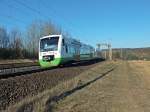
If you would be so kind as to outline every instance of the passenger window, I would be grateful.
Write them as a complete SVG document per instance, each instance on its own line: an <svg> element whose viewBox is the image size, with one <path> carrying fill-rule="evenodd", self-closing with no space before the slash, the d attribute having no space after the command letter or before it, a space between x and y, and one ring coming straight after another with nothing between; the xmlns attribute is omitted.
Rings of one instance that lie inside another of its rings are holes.
<svg viewBox="0 0 150 112"><path fill-rule="evenodd" d="M62 45L64 46L65 45L64 38L62 41Z"/></svg>
<svg viewBox="0 0 150 112"><path fill-rule="evenodd" d="M65 49L66 47L66 53L68 53L68 48L66 44Z"/></svg>

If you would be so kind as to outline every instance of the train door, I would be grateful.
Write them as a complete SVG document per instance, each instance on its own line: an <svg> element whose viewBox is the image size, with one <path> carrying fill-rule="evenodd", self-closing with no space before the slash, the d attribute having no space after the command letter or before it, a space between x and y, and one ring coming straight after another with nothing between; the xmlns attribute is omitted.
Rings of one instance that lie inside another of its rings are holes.
<svg viewBox="0 0 150 112"><path fill-rule="evenodd" d="M68 58L69 56L69 45L66 39L62 39L62 52L61 53L64 58Z"/></svg>
<svg viewBox="0 0 150 112"><path fill-rule="evenodd" d="M61 53L64 58L66 53L65 45L65 41L66 40L62 39L62 46Z"/></svg>
<svg viewBox="0 0 150 112"><path fill-rule="evenodd" d="M76 61L80 61L80 44L75 44L75 59Z"/></svg>

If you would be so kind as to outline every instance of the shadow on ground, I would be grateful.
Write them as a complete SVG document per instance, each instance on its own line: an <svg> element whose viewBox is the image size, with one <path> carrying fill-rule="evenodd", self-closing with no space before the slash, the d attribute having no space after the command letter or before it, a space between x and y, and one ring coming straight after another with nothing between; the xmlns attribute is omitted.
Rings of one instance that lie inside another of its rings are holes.
<svg viewBox="0 0 150 112"><path fill-rule="evenodd" d="M67 91L63 93L58 96L51 97L47 100L46 105L46 107L45 112L52 112L53 110L53 104L54 102L58 102L58 101L63 99L68 96L78 91L79 90L80 90L89 85L102 78L108 74L108 73L112 72L115 68L113 68L104 73L100 76L82 85L76 87L71 90Z"/></svg>

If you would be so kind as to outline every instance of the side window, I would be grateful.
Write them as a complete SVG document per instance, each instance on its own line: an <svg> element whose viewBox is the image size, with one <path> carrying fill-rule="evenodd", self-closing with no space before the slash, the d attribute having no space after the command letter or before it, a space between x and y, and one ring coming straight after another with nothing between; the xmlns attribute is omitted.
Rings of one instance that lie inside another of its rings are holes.
<svg viewBox="0 0 150 112"><path fill-rule="evenodd" d="M62 45L65 46L65 43L63 38L62 41Z"/></svg>
<svg viewBox="0 0 150 112"><path fill-rule="evenodd" d="M66 44L65 49L66 47L66 53L68 53L68 46Z"/></svg>

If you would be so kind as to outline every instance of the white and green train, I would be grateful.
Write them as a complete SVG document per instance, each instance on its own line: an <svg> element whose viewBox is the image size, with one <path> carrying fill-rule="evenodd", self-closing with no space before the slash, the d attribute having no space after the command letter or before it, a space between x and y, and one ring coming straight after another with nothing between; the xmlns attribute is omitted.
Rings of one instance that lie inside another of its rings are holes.
<svg viewBox="0 0 150 112"><path fill-rule="evenodd" d="M39 46L39 62L41 67L46 68L56 66L58 66L65 63L70 62L85 60L90 60L94 58L95 58L95 50L92 46L81 43L81 42L71 38L68 38L62 35L48 35L50 36L45 36L41 38L40 37Z"/></svg>

